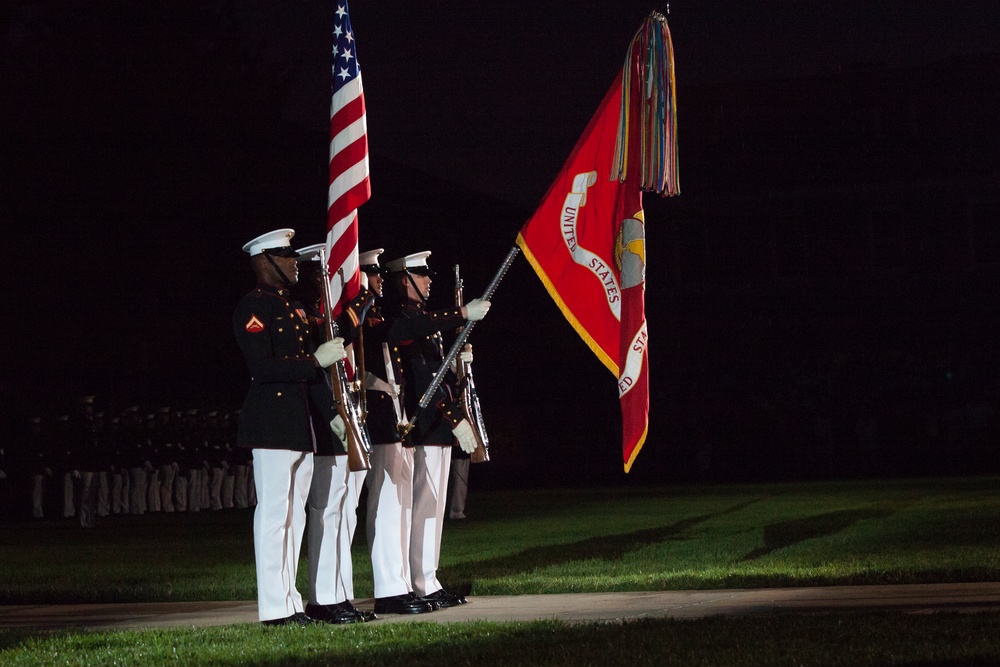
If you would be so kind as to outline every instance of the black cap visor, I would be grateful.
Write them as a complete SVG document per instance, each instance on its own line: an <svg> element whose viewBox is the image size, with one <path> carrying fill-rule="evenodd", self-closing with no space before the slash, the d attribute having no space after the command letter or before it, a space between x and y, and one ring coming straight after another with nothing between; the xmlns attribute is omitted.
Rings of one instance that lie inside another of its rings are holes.
<svg viewBox="0 0 1000 667"><path fill-rule="evenodd" d="M300 254L288 246L278 248L266 249L261 252L275 257L294 258L300 257Z"/></svg>

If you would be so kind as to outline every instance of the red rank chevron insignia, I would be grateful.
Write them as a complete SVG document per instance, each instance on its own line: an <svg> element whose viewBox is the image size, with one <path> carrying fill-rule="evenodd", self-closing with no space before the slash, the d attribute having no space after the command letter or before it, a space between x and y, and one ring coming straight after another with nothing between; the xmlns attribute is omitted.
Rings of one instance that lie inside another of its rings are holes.
<svg viewBox="0 0 1000 667"><path fill-rule="evenodd" d="M252 315L250 319L245 326L246 331L250 333L257 333L263 331L265 327L263 323L258 319L256 315Z"/></svg>

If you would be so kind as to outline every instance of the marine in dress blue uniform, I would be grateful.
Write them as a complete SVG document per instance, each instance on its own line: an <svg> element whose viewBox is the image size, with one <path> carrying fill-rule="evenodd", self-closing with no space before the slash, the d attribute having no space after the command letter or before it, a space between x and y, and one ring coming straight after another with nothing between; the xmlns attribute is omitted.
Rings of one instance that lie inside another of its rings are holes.
<svg viewBox="0 0 1000 667"><path fill-rule="evenodd" d="M432 311L426 307L433 275L426 262L431 252L425 251L396 259L386 264L389 293L394 293L399 303L391 316L387 337L393 355L402 372L406 410L411 415L416 414L417 404L439 371L451 374L440 386L427 409L420 412L408 441L413 447L412 518L408 558L411 588L414 594L440 607L453 606L467 602L463 596L452 594L445 590L436 575L440 558L440 548L452 446L458 445L470 453L477 447L473 429L459 407L454 375L441 367L444 357L441 330L452 331L468 321L476 321L485 317L490 305L488 301L474 299L464 306Z"/></svg>
<svg viewBox="0 0 1000 667"><path fill-rule="evenodd" d="M376 613L411 614L433 612L436 607L413 593L409 568L409 554L412 510L413 448L403 447L398 428L405 418L397 381L402 372L389 348L387 335L388 325L377 302L368 311L363 330L364 352L367 372L365 382L367 413L366 423L373 447L370 457L371 470L366 480L368 491L366 533L373 572ZM366 275L372 292L382 297L384 279L378 258L383 248L361 253L360 270Z"/></svg>
<svg viewBox="0 0 1000 667"><path fill-rule="evenodd" d="M305 610L309 616L333 624L361 622L375 619L374 615L356 609L350 601L354 596L351 547L357 522L357 509L360 490L366 471L349 471L347 452L342 445L328 450L319 446L313 458L314 464L312 482L307 503L307 552L309 564L309 602ZM326 271L319 265L320 251L325 244L316 244L298 249L301 278L293 291L304 304L314 325L311 330L316 344L323 342L325 322L322 280L326 280ZM347 340L353 339L374 297L365 286L342 310L336 321L339 333ZM347 433L341 430L336 438L338 446ZM343 423L338 415L334 421L338 429Z"/></svg>
<svg viewBox="0 0 1000 667"><path fill-rule="evenodd" d="M238 302L232 319L233 331L246 360L251 376L251 384L241 410L237 439L239 446L252 448L257 502L254 518L254 539L259 619L266 624L303 625L313 622L304 611L302 597L295 587L301 544L306 522L306 503L312 479L313 455L319 448L332 449L343 446L334 442L330 423L336 415L332 391L323 378L323 369L346 356L342 339L336 338L316 347L311 339L308 316L302 304L292 299L288 290L298 279L297 254L289 244L295 230L281 229L262 235L242 247L249 254L259 284Z"/></svg>

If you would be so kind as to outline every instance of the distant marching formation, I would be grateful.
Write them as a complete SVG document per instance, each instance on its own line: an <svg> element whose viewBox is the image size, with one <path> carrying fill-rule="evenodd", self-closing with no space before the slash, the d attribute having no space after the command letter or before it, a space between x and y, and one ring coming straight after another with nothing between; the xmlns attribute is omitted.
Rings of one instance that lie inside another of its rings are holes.
<svg viewBox="0 0 1000 667"><path fill-rule="evenodd" d="M8 480L15 496L30 491L31 516L38 519L54 516L77 517L82 527L93 527L97 516L144 514L148 512L190 512L252 507L256 502L249 451L234 446L238 413L221 414L217 411L183 410L166 407L143 414L136 404L114 417L94 409L94 396L79 397L75 411L46 423L38 416L31 419L28 441L17 464L9 465L15 477ZM15 509L27 502L27 498L10 498Z"/></svg>

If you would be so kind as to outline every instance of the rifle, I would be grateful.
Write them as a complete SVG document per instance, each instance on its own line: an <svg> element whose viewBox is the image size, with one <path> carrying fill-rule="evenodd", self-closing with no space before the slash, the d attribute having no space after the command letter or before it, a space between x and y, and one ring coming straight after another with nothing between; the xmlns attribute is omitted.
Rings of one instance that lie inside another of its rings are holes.
<svg viewBox="0 0 1000 667"><path fill-rule="evenodd" d="M460 395L459 401L466 419L472 424L477 446L470 454L470 461L474 463L489 462L489 441L485 426L473 376L471 362L466 362L459 358L456 364L456 373ZM460 276L459 265L455 264L454 268L455 280L455 306L460 308L464 305L463 288L463 282ZM466 343L462 350L471 349L471 345Z"/></svg>
<svg viewBox="0 0 1000 667"><path fill-rule="evenodd" d="M444 379L445 374L443 370L449 368L456 358L461 348L465 343L476 322L468 322L462 329L449 351L443 360L431 383L422 396L415 411L408 422L399 428L400 435L403 439L411 432L421 411L429 405L434 395ZM488 301L520 251L519 247L515 246L510 250L481 297Z"/></svg>
<svg viewBox="0 0 1000 667"><path fill-rule="evenodd" d="M343 359L339 360L329 367L328 371L333 390L337 411L347 428L347 441L348 469L353 472L371 469L369 458L371 445L357 404L352 396L352 384L348 379ZM319 248L319 254L322 276L325 317L324 333L327 341L339 336L339 331L333 316L333 307L330 286L330 278L324 248Z"/></svg>

